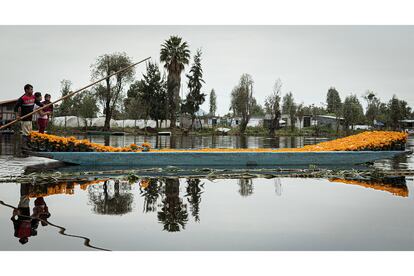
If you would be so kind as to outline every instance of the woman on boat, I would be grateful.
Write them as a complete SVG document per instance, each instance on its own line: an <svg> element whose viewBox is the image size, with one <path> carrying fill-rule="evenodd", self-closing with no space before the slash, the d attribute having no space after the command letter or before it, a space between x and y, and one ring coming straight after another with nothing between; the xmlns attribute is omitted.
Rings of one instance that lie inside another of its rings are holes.
<svg viewBox="0 0 414 276"><path fill-rule="evenodd" d="M37 124L39 133L44 133L45 130L47 126L48 120L48 118L51 113L50 111L46 111L45 109L40 111L32 117L35 119L33 120L37 122ZM34 94L37 102L41 102L42 100L42 96L40 92L37 92ZM40 108L42 106L39 106L36 102L33 109L36 110Z"/></svg>

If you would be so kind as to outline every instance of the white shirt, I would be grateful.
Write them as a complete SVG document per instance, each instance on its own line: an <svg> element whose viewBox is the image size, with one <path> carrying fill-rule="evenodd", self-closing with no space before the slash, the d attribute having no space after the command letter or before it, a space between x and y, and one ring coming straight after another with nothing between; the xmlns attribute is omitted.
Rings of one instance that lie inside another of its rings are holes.
<svg viewBox="0 0 414 276"><path fill-rule="evenodd" d="M48 119L48 115L46 114L42 116L38 113L35 113L33 116L33 121L37 121L38 118L44 119ZM36 103L34 106L33 112L34 111L40 108L40 105L39 107Z"/></svg>

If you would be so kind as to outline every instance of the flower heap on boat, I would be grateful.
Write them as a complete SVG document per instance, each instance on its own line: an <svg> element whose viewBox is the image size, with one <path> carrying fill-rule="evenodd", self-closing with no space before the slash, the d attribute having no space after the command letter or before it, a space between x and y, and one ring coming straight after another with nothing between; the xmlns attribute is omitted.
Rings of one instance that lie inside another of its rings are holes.
<svg viewBox="0 0 414 276"><path fill-rule="evenodd" d="M309 151L370 151L393 150L404 150L408 135L406 132L386 131L368 131L365 132L338 139L320 143L313 145L308 145L301 148L296 148L282 149L278 151L308 152Z"/></svg>
<svg viewBox="0 0 414 276"><path fill-rule="evenodd" d="M394 150L404 150L408 135L406 132L386 131L368 131L365 132L329 141L323 142L313 145L308 145L301 148L293 148L271 149L262 148L236 149L207 148L201 149L182 150L176 149L162 149L158 151L168 151L172 152L177 151L200 152L232 152L236 151L251 152L307 152L330 151L371 151Z"/></svg>
<svg viewBox="0 0 414 276"><path fill-rule="evenodd" d="M151 148L151 144L145 142L140 146L134 144L124 147L118 147L106 146L99 144L91 142L85 139L83 140L76 139L75 137L62 137L54 135L47 134L43 134L36 132L31 132L29 138L30 143L29 144L31 148L38 151L73 152L136 152L147 151Z"/></svg>
<svg viewBox="0 0 414 276"><path fill-rule="evenodd" d="M404 150L406 141L408 136L405 132L385 131L369 131L338 139L320 143L313 145L308 145L301 148L289 148L277 149L255 148L244 149L236 148L215 148L193 149L159 149L151 151L164 152L307 152L330 151L372 151L395 150ZM64 151L75 152L135 152L150 151L152 145L146 142L140 146L133 144L126 147L116 147L106 146L84 140L79 140L73 137L63 137L35 132L31 132L30 137L30 145L34 150L41 151L56 151L60 152Z"/></svg>

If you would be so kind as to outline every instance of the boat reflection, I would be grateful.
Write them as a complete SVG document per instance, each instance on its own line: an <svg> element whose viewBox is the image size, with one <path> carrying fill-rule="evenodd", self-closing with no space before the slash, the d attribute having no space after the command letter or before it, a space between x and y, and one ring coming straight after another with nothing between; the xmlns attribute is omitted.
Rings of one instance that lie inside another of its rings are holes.
<svg viewBox="0 0 414 276"><path fill-rule="evenodd" d="M393 195L403 197L408 197L409 193L408 187L406 185L405 177L388 177L390 178L385 178L373 180L359 180L345 179L335 178L329 179L329 181L339 183L347 184L356 185L376 190L383 191L390 193Z"/></svg>

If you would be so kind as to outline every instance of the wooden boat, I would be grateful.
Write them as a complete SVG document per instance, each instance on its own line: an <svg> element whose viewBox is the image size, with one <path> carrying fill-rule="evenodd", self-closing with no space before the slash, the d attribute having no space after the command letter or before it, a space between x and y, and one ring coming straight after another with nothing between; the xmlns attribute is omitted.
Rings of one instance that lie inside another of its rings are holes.
<svg viewBox="0 0 414 276"><path fill-rule="evenodd" d="M48 158L64 162L70 164L90 166L151 166L155 167L168 166L200 166L204 167L221 166L225 167L228 166L245 167L254 166L298 166L321 165L331 166L334 165L353 165L362 164L378 160L391 158L409 152L404 150L390 151L329 151L307 152L260 152L248 151L214 152L180 151L160 151L155 150L148 152L41 152L31 153L34 155Z"/></svg>

